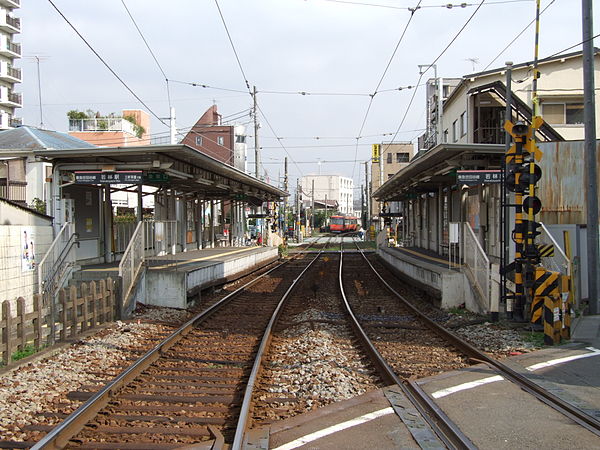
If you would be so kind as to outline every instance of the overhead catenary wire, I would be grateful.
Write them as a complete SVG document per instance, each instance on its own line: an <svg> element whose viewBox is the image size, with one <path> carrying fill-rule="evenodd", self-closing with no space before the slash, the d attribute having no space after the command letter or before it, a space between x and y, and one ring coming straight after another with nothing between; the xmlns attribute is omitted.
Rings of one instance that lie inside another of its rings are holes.
<svg viewBox="0 0 600 450"><path fill-rule="evenodd" d="M420 84L422 79L425 74L445 53L456 40L465 29L480 9L486 0L482 0L479 5L452 39L441 52L427 68L422 72L421 72L418 80L416 84ZM416 95L417 90L414 90L411 98L401 121L397 129L396 133L391 141L392 142L394 141L401 128L405 121L411 106L413 102ZM383 156L389 147L391 145L389 144L382 149L381 153L380 158L383 158Z"/></svg>
<svg viewBox="0 0 600 450"><path fill-rule="evenodd" d="M242 74L245 83L249 93L251 94L250 84L244 70L239 57L233 41L226 22L223 14L219 5L218 0L215 0L215 3L218 10L219 14L227 35L233 51L239 68Z"/></svg>
<svg viewBox="0 0 600 450"><path fill-rule="evenodd" d="M527 29L536 22L536 17L530 22L510 41L486 66L482 71L486 71L500 56L518 40L521 35L527 31ZM556 0L552 0L539 14L541 16L550 6L554 4Z"/></svg>
<svg viewBox="0 0 600 450"><path fill-rule="evenodd" d="M399 47L402 42L411 23L415 12L421 4L423 0L420 0L415 8L410 10L411 14L391 55L373 93L370 97L369 102L363 120L356 139L356 145L354 159L356 159L358 151L358 143L365 125L367 121L373 102L375 96L384 79L395 56ZM351 178L354 177L356 167L356 163L353 167Z"/></svg>
<svg viewBox="0 0 600 450"><path fill-rule="evenodd" d="M94 54L117 79L148 111L165 126L169 127L169 125L150 108L129 86L114 70L91 45L79 31L68 19L62 12L55 4L52 0L47 0L51 5L80 38L86 45Z"/></svg>
<svg viewBox="0 0 600 450"><path fill-rule="evenodd" d="M408 7L378 4L374 3L358 2L354 2L346 0L322 0L326 2L336 3L355 6L364 6L382 8L400 10L412 10L413 8ZM477 3L459 2L461 3L448 3L432 5L423 5L419 7L419 9L434 8L441 8L450 9L459 8L463 9L469 7L477 6ZM488 2L488 5L502 4L515 3L530 2L533 0L497 0Z"/></svg>
<svg viewBox="0 0 600 450"><path fill-rule="evenodd" d="M170 110L172 106L171 100L169 84L169 80L166 74L149 44L137 23L126 4L125 0L121 0L122 3L130 18L147 48L158 67L160 71L164 77L166 85L167 96L169 108Z"/></svg>

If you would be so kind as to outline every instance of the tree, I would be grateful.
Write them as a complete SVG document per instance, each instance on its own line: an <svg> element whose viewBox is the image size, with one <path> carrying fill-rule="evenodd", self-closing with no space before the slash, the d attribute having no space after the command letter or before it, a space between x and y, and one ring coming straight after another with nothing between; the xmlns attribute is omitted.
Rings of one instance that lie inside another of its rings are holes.
<svg viewBox="0 0 600 450"><path fill-rule="evenodd" d="M89 118L87 114L85 112L77 110L71 110L67 112L67 115L70 120L80 120Z"/></svg>

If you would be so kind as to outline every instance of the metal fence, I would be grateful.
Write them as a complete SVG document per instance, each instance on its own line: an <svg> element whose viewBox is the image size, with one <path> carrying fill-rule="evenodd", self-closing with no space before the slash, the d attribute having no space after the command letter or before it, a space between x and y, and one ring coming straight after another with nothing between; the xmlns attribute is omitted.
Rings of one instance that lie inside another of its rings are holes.
<svg viewBox="0 0 600 450"><path fill-rule="evenodd" d="M489 310L490 304L491 271L489 259L478 241L476 236L468 222L463 223L463 242L464 248L462 257L466 269L472 276L472 281L479 292L482 300L484 304L481 305L486 311Z"/></svg>

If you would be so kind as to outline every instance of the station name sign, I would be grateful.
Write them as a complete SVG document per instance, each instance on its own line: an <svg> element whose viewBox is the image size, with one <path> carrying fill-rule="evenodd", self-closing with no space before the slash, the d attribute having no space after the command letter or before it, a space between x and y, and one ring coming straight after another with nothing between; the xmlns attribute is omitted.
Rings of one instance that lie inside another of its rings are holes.
<svg viewBox="0 0 600 450"><path fill-rule="evenodd" d="M93 171L75 171L75 183L78 184L142 184L143 180L143 172L141 171L117 171L113 172Z"/></svg>
<svg viewBox="0 0 600 450"><path fill-rule="evenodd" d="M473 185L486 184L497 183L501 183L502 179L502 170L457 170L457 180L459 184Z"/></svg>

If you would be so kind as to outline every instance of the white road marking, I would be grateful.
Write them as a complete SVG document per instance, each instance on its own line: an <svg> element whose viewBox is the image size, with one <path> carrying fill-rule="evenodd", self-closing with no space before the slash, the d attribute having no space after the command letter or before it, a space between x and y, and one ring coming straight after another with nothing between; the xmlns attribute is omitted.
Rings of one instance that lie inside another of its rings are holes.
<svg viewBox="0 0 600 450"><path fill-rule="evenodd" d="M532 365L525 368L530 371L534 371L543 368L571 361L590 357L599 356L600 354L600 350L596 349L592 347L585 348L591 351L591 353L581 354L557 359Z"/></svg>
<svg viewBox="0 0 600 450"><path fill-rule="evenodd" d="M441 398L454 393L473 388L490 383L503 380L504 378L499 375L485 378L476 381L465 383L437 391L432 393L431 396L436 399ZM585 348L591 352L552 360L545 362L536 364L526 367L526 370L530 371L534 371L542 368L549 367L579 359L597 356L600 356L600 350L593 347L589 347Z"/></svg>
<svg viewBox="0 0 600 450"><path fill-rule="evenodd" d="M393 408L388 407L383 409L361 416L339 424L334 425L299 438L293 441L278 447L272 450L291 450L321 438L348 428L356 426L389 414L394 414Z"/></svg>
<svg viewBox="0 0 600 450"><path fill-rule="evenodd" d="M489 377L478 380L471 382L465 383L448 388L437 391L430 395L434 398L441 398L446 396L460 391L469 389L490 383L503 380L504 378L499 375Z"/></svg>

